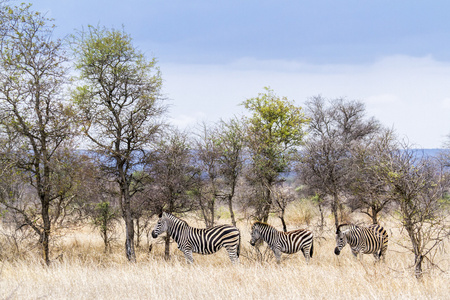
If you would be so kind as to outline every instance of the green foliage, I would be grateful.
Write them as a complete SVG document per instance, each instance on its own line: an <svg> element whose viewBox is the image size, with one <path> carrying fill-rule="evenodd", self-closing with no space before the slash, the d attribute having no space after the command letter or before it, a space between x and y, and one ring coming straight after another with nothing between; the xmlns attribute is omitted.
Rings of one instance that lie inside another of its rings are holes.
<svg viewBox="0 0 450 300"><path fill-rule="evenodd" d="M83 132L98 146L108 152L112 150L111 141L116 142L115 147L129 151L139 150L144 145L150 141L157 128L156 121L165 110L159 103L162 80L155 59L148 60L137 48L133 46L131 37L122 30L111 29L89 26L88 30L79 32L72 36L72 48L76 58L75 66L79 73L76 87L72 92L72 98L79 110L79 117L83 124ZM131 154L120 154L126 159Z"/></svg>
<svg viewBox="0 0 450 300"><path fill-rule="evenodd" d="M251 184L254 188L256 193L262 195L256 203L257 218L263 221L267 221L272 203L272 186L279 181L282 173L289 171L291 164L293 161L296 148L302 144L305 132L303 128L309 120L305 117L301 107L295 106L293 102L284 97L280 98L269 88L265 87L265 93L260 93L257 97L248 99L242 103L253 115L246 119L247 126L246 139L247 147L249 150L252 162L252 171L247 178L250 179Z"/></svg>
<svg viewBox="0 0 450 300"><path fill-rule="evenodd" d="M104 201L97 204L94 209L94 214L92 218L93 223L94 227L99 229L103 239L106 241L108 240L108 235L113 229L112 227L117 220L119 216L117 210L112 207L108 201Z"/></svg>
<svg viewBox="0 0 450 300"><path fill-rule="evenodd" d="M42 13L32 11L29 3L13 7L7 6L0 7L0 129L10 151L11 168L23 171L28 183L33 189L40 203L32 203L33 195L22 202L9 201L8 205L14 213L20 215L22 219L38 235L46 263L50 264L49 253L49 240L54 225L60 224L58 218L70 200L64 193L70 185L64 179L61 187L53 179L64 176L56 173L66 168L57 158L59 150L70 143L78 131L74 113L71 106L65 101L63 92L66 81L68 60L62 41L52 37L54 26L50 24L52 20L47 18Z"/></svg>
<svg viewBox="0 0 450 300"><path fill-rule="evenodd" d="M303 139L304 133L303 127L308 121L305 117L301 107L295 106L293 102L284 97L280 98L270 88L266 87L266 93L261 93L255 98L250 98L243 102L246 109L250 110L253 114L248 120L250 124L250 129L253 134L258 134L264 144L270 147L274 147L275 145L284 146L285 149L295 146L300 146Z"/></svg>
<svg viewBox="0 0 450 300"><path fill-rule="evenodd" d="M220 219L225 220L229 220L231 216L230 212L227 207L223 206L218 206L216 213L216 217L218 221Z"/></svg>
<svg viewBox="0 0 450 300"><path fill-rule="evenodd" d="M251 117L247 118L248 128L247 137L248 145L253 155L255 166L258 170L265 173L267 178L272 178L270 181L277 177L279 173L286 171L293 151L296 147L301 145L305 132L302 128L307 124L308 120L304 115L302 108L294 105L293 101L289 101L286 97L279 98L270 88L266 87L264 93L260 93L257 97L248 99L242 103L252 113Z"/></svg>
<svg viewBox="0 0 450 300"><path fill-rule="evenodd" d="M439 204L442 208L446 210L450 210L450 193L447 192L446 194L445 192L442 198L438 200Z"/></svg>

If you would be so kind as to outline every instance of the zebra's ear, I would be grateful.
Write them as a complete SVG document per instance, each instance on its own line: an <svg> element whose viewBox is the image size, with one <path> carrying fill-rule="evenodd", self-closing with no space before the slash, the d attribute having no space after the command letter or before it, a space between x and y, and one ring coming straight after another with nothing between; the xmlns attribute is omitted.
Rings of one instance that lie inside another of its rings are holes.
<svg viewBox="0 0 450 300"><path fill-rule="evenodd" d="M347 233L350 229L348 225L346 224L341 224L343 225L339 225L337 229L336 234L343 233L343 234Z"/></svg>
<svg viewBox="0 0 450 300"><path fill-rule="evenodd" d="M161 218L163 214L162 210L158 216L158 218Z"/></svg>

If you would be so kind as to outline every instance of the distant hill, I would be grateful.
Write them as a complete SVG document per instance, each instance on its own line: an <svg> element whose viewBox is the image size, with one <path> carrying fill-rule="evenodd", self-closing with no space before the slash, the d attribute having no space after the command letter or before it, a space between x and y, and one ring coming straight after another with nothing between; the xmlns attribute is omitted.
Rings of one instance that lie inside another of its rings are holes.
<svg viewBox="0 0 450 300"><path fill-rule="evenodd" d="M447 150L445 149L441 149L435 148L437 149L414 149L414 150L418 155L423 154L424 156L428 156L433 157L437 156L440 152L445 151Z"/></svg>

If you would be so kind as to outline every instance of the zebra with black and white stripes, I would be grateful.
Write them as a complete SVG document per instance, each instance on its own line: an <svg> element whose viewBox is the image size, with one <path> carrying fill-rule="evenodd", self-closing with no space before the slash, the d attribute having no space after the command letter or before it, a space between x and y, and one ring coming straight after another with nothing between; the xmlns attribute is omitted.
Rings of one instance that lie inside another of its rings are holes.
<svg viewBox="0 0 450 300"><path fill-rule="evenodd" d="M222 247L226 249L230 258L233 263L239 262L240 244L240 232L238 228L230 225L221 225L210 228L200 229L189 226L187 222L178 218L167 212L164 212L159 215L159 219L152 233L152 238L157 238L161 233L166 232L174 239L177 244L179 249L183 252L188 263L193 263L193 253L206 254L211 254L216 252L222 248Z"/></svg>
<svg viewBox="0 0 450 300"><path fill-rule="evenodd" d="M278 231L277 229L270 225L262 222L255 222L252 226L251 238L250 243L253 247L260 238L265 241L274 253L277 263L280 263L282 253L291 254L298 252L300 250L302 251L307 263L308 263L313 255L313 235L311 231L303 229L300 229L287 232Z"/></svg>
<svg viewBox="0 0 450 300"><path fill-rule="evenodd" d="M335 254L339 255L341 251L347 243L350 245L352 253L356 258L359 253L368 254L373 254L376 260L382 259L384 261L388 243L388 235L386 231L382 226L375 224L366 227L348 224L342 224L338 226L336 233L336 243Z"/></svg>

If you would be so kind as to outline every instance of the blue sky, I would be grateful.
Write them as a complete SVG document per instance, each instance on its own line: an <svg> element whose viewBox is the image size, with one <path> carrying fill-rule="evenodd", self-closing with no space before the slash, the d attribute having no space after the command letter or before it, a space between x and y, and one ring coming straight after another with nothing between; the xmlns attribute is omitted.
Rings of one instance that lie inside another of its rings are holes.
<svg viewBox="0 0 450 300"><path fill-rule="evenodd" d="M90 24L118 28L123 25L138 47L150 57L156 57L164 80L164 92L171 104L169 115L172 123L182 127L192 127L202 121L215 121L244 113L244 109L239 103L262 92L264 86L269 86L280 96L285 96L302 106L309 97L320 95L326 98L343 98L363 101L366 105L368 116L374 116L386 126L395 128L400 138L405 138L418 147L439 148L450 133L450 32L450 1L367 1L363 0L269 1L232 1L108 0L39 0L31 2L34 8L55 19L56 28L55 35L61 37Z"/></svg>

